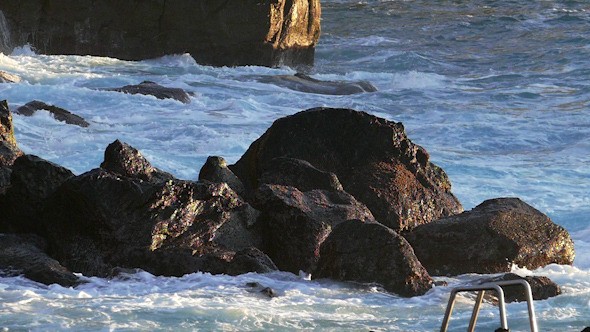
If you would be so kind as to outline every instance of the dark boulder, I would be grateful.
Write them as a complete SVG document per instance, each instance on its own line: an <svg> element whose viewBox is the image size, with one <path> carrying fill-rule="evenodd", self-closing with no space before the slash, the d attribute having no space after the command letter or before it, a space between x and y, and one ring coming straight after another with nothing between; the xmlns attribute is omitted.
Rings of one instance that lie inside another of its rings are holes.
<svg viewBox="0 0 590 332"><path fill-rule="evenodd" d="M275 184L295 187L302 191L309 191L315 189L332 190L343 191L342 186L334 173L322 171L316 168L308 162L303 160L291 158L279 158L272 159L269 163L263 165L263 170L260 179L260 184Z"/></svg>
<svg viewBox="0 0 590 332"><path fill-rule="evenodd" d="M403 125L364 113L348 109L314 108L278 120L257 140L253 143L239 161L229 167L243 182L247 190L257 189L265 166L278 156L305 160L318 169L334 173L338 178L344 189L369 208L378 221L395 230L410 229L418 225L461 212L462 208L458 200L451 192L451 184L445 172L429 161L429 155L423 148L413 143L407 138Z"/></svg>
<svg viewBox="0 0 590 332"><path fill-rule="evenodd" d="M1 206L6 219L5 228L0 230L4 232L31 233L42 234L43 232L40 223L42 208L46 199L64 182L75 174L63 167L33 155L22 155L15 160L12 167L11 184L7 191Z"/></svg>
<svg viewBox="0 0 590 332"><path fill-rule="evenodd" d="M40 101L34 100L16 109L14 113L26 116L32 116L35 112L39 110L43 110L47 111L52 114L55 119L66 123L76 125L82 127L87 127L91 124L85 120L81 117L66 110L62 108L51 105L45 103Z"/></svg>
<svg viewBox="0 0 590 332"><path fill-rule="evenodd" d="M387 227L378 223L367 223L357 220L350 220L335 226L330 234L320 247L320 258L316 268L312 275L314 279L325 278L342 281L352 281L366 283L379 283L388 291L407 297L423 295L432 287L433 281L415 256L411 246L404 238L394 231Z"/></svg>
<svg viewBox="0 0 590 332"><path fill-rule="evenodd" d="M8 73L3 71L0 71L0 83L17 83L21 82L21 77L15 74ZM1 37L1 33L0 35Z"/></svg>
<svg viewBox="0 0 590 332"><path fill-rule="evenodd" d="M247 248L236 252L227 269L227 274L232 275L238 275L250 272L263 273L269 273L277 270L277 268L273 261L263 252L256 248Z"/></svg>
<svg viewBox="0 0 590 332"><path fill-rule="evenodd" d="M245 198L246 192L243 184L239 178L227 167L227 164L224 158L216 156L209 156L200 171L198 179L218 183L225 183L240 196Z"/></svg>
<svg viewBox="0 0 590 332"><path fill-rule="evenodd" d="M80 283L78 277L61 265L55 260L51 258L43 251L45 246L44 240L36 235L26 234L0 234L0 270L2 276L12 276L23 275L28 279L48 285L53 284L59 284L65 287L75 286Z"/></svg>
<svg viewBox="0 0 590 332"><path fill-rule="evenodd" d="M149 81L145 81L141 83L136 85L129 85L119 88L114 88L102 89L105 91L113 91L120 92L128 94L133 94L150 95L155 97L159 99L173 99L181 102L185 104L190 104L191 100L189 96L183 89L177 88L171 88L162 86L154 82Z"/></svg>
<svg viewBox="0 0 590 332"><path fill-rule="evenodd" d="M11 167L14 161L18 156L22 155L22 151L18 148L16 140L14 136L14 129L12 119L12 115L9 109L7 101L5 100L0 101L0 193L3 193L10 182Z"/></svg>
<svg viewBox="0 0 590 332"><path fill-rule="evenodd" d="M100 167L108 171L122 176L140 179L145 181L160 182L170 180L175 178L170 174L153 167L149 161L143 157L139 151L128 144L117 140L114 141L105 149L104 160L101 164Z"/></svg>
<svg viewBox="0 0 590 332"><path fill-rule="evenodd" d="M287 88L293 90L302 92L329 95L348 95L369 92L376 92L377 88L367 81L322 81L301 73L297 73L294 75L289 75L269 76L260 78L259 80L264 83L268 83Z"/></svg>
<svg viewBox="0 0 590 332"><path fill-rule="evenodd" d="M67 0L48 3L44 0L2 0L0 8L7 20L13 46L29 44L42 54L71 54L104 56L130 60L149 59L171 54L190 53L198 63L219 66L252 65L281 66L313 65L314 50L320 36L320 0L293 0L229 1L207 0L196 1L174 0L132 1L106 0L98 2L91 0Z"/></svg>
<svg viewBox="0 0 590 332"><path fill-rule="evenodd" d="M521 277L513 273L506 273L500 276L482 279L477 282L479 284L502 281L524 280L527 281L531 288L533 300L543 300L560 295L562 292L560 286L548 278L543 276L533 276ZM508 286L502 286L506 303L526 301L526 294L523 286L519 285L510 285ZM495 303L497 302L497 294L494 292L488 292L494 296L490 300Z"/></svg>
<svg viewBox="0 0 590 332"><path fill-rule="evenodd" d="M552 263L572 265L575 255L573 242L568 233L563 227L555 224L544 214L517 198L499 198L485 201L474 209L455 216L447 217L422 226L403 234L411 244L420 260L431 275L457 275L467 273L491 273L508 272L513 264L532 270Z"/></svg>
<svg viewBox="0 0 590 332"><path fill-rule="evenodd" d="M330 232L333 226L350 219L359 219L369 221L375 220L365 205L357 201L350 195L342 191L315 190L302 192L293 187L276 185L262 185L256 193L255 207L262 212L257 222L263 243L261 249L270 256L280 270L296 273L300 271L311 272L317 263L320 245Z"/></svg>

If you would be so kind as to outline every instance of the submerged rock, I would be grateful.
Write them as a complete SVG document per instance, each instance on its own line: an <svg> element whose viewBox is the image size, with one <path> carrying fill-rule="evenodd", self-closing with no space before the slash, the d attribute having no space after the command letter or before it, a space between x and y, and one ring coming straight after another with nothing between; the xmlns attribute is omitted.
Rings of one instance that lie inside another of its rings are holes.
<svg viewBox="0 0 590 332"><path fill-rule="evenodd" d="M44 240L36 235L26 234L0 234L0 270L2 276L12 276L23 275L28 279L48 285L53 284L58 284L67 287L74 286L80 283L78 277L61 265L55 260L49 257L43 250L45 246Z"/></svg>
<svg viewBox="0 0 590 332"><path fill-rule="evenodd" d="M548 278L543 276L533 276L521 277L513 273L507 273L500 276L481 279L476 283L481 284L491 282L503 281L522 280L527 281L531 288L533 300L543 300L560 295L562 292L560 286ZM526 301L526 294L523 286L519 285L511 285L509 286L502 286L506 303ZM495 303L498 301L496 292L486 292L492 295L491 301Z"/></svg>
<svg viewBox="0 0 590 332"><path fill-rule="evenodd" d="M159 99L174 99L181 102L185 104L190 104L191 100L189 96L183 89L177 88L171 88L162 86L154 82L149 81L145 81L141 83L136 85L129 85L119 88L115 88L101 89L107 91L113 91L120 92L128 94L133 94L150 95L155 97Z"/></svg>
<svg viewBox="0 0 590 332"><path fill-rule="evenodd" d="M269 83L288 88L289 89L302 92L329 95L348 95L369 92L376 92L377 88L367 81L322 81L301 73L297 73L294 75L288 75L270 76L261 78L260 81L264 83Z"/></svg>
<svg viewBox="0 0 590 332"><path fill-rule="evenodd" d="M452 194L450 181L443 170L429 161L429 155L423 148L411 142L406 135L403 125L364 113L348 109L314 108L278 120L257 140L253 143L239 161L229 167L243 182L247 190L254 191L261 184L261 177L266 165L272 162L273 158L284 157L305 160L318 169L336 174L345 191L367 206L378 221L395 230L409 229L436 219L462 212L462 207L457 198Z"/></svg>
<svg viewBox="0 0 590 332"><path fill-rule="evenodd" d="M8 73L3 71L0 71L0 83L20 83L22 79L21 78L21 77L15 74Z"/></svg>
<svg viewBox="0 0 590 332"><path fill-rule="evenodd" d="M18 0L2 0L0 4L0 9L6 17L13 46L21 46L28 43L40 53L49 54L70 54L104 56L130 60L140 60L160 57L165 55L190 53L199 64L222 66L249 65L281 66L313 65L314 51L320 35L320 18L321 12L319 0L289 0L227 1L208 0L196 1L176 0L136 1L131 6L128 2L116 0L105 0L98 2L91 0L64 0L47 4L45 0L31 0L24 3Z"/></svg>
<svg viewBox="0 0 590 332"><path fill-rule="evenodd" d="M350 219L359 219L374 222L374 218L365 205L357 201L350 195L342 191L312 190L303 193L294 187L275 185L262 185L256 193L255 207L260 210L261 214L257 222L257 227L262 237L263 245L261 249L268 254L281 270L296 273L300 271L311 272L317 263L320 245L329 234L333 226Z"/></svg>
<svg viewBox="0 0 590 332"><path fill-rule="evenodd" d="M321 278L326 278L343 281L353 281L367 283L379 283L388 291L407 297L425 294L433 285L432 279L416 257L410 245L404 238L394 231L378 223L367 223L356 220L349 220L336 226L320 247L320 258L316 268L312 275L314 279Z"/></svg>
<svg viewBox="0 0 590 332"><path fill-rule="evenodd" d="M428 224L422 225L404 235L413 247L417 256L431 275L457 275L467 273L491 273L508 272L513 264L532 270L552 263L572 265L575 255L573 242L568 233L563 227L555 224L544 214L517 198L499 198L485 201L470 211L454 216L447 217Z"/></svg>
<svg viewBox="0 0 590 332"><path fill-rule="evenodd" d="M45 103L40 101L34 100L18 108L14 113L26 116L32 116L35 112L39 110L43 110L47 111L52 114L55 119L66 123L76 125L82 127L87 127L91 124L85 120L81 117L66 110L62 108L51 105Z"/></svg>

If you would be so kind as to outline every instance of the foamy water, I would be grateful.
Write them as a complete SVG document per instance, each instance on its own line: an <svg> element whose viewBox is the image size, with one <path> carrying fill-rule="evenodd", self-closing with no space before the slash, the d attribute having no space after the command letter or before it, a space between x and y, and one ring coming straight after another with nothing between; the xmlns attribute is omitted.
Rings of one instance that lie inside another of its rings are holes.
<svg viewBox="0 0 590 332"><path fill-rule="evenodd" d="M0 99L8 99L11 109L35 99L67 109L92 123L86 129L58 122L44 111L29 117L14 115L15 134L21 149L60 164L79 174L99 166L107 144L118 138L139 149L154 165L183 179L195 179L208 155L220 155L233 163L276 119L314 106L349 107L403 123L411 140L427 148L433 162L447 170L457 196L468 210L490 197L517 196L543 212L569 231L577 246L574 267L553 265L534 271L515 269L521 275L545 275L560 284L564 293L556 298L534 302L541 331L579 331L590 324L590 177L590 46L590 5L577 1L509 2L354 1L328 0L323 1L323 35L316 53L316 66L310 76L324 80L368 80L380 91L348 96L329 96L298 92L265 82L264 77L296 73L290 68L273 69L260 67L216 68L199 65L187 54L137 62L98 57L37 55L25 46L8 55L0 55L0 70L21 75L22 84L0 84ZM383 292L376 286L318 281L286 273L232 277L196 273L180 278L155 277L142 271L119 279L88 278L88 283L73 289L54 285L46 287L21 278L0 278L0 327L10 330L169 330L188 329L211 330L364 330L431 331L439 328L451 287L436 287L423 296L407 299ZM96 90L138 83L147 79L165 86L182 88L194 94L191 104L151 97ZM451 322L451 330L466 330L473 297L461 296ZM528 331L526 304L508 304L508 324L513 331ZM477 326L484 331L499 327L498 308L485 304ZM269 300L245 285L250 281L275 290L279 296ZM436 278L455 286L482 276L466 275L450 278Z"/></svg>

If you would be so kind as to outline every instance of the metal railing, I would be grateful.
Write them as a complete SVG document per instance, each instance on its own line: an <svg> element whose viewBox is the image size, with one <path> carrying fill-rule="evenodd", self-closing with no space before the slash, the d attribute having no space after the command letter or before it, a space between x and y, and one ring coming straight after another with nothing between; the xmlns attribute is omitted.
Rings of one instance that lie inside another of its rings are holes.
<svg viewBox="0 0 590 332"><path fill-rule="evenodd" d="M506 312L504 294L503 290L501 286L516 285L522 285L525 289L526 300L528 307L529 319L532 332L538 332L533 302L532 293L530 286L525 280L514 280L510 281L506 281L490 282L475 286L457 287L452 290L441 327L440 332L446 332L448 327L450 318L454 305L457 293L467 291L479 291L476 299L471 318L468 328L468 332L473 332L475 327L482 301L486 290L495 290L498 294L501 328L508 331L508 324L506 316Z"/></svg>

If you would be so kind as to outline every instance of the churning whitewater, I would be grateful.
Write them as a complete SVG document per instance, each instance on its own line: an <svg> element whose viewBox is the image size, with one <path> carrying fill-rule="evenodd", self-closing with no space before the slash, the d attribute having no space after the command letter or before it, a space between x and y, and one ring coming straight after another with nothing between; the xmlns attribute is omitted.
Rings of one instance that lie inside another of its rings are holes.
<svg viewBox="0 0 590 332"><path fill-rule="evenodd" d="M45 111L29 117L13 114L16 139L20 148L81 174L100 165L107 145L118 138L138 149L155 166L182 179L195 180L208 155L219 155L234 163L276 119L317 106L346 107L403 123L410 139L428 150L432 161L447 171L455 193L467 211L490 197L519 197L567 229L575 242L576 256L573 266L552 265L533 271L513 268L520 275L545 275L560 285L564 294L534 303L541 331L580 331L590 324L590 7L585 1L447 1L323 0L322 36L316 51L316 65L309 74L314 79L337 81L370 81L379 91L347 95L325 95L296 91L275 82L274 77L297 73L292 68L235 67L214 68L197 64L188 53L135 62L99 57L38 55L26 45L0 57L0 70L21 76L21 84L0 84L0 100L7 99L11 110L37 99L66 109L86 119L91 125L85 129L58 121ZM0 277L0 327L6 330L225 330L293 330L430 331L439 329L451 288L482 277L478 275L433 278L449 284L432 288L426 295L407 299L385 292L379 286L311 280L310 276L286 273L248 274L235 277L197 273L177 278L157 277L139 270L114 279L84 278L88 282L78 287L45 286L20 277ZM191 104L102 90L147 81L192 92ZM465 330L468 324L474 296L463 295L454 309L451 330ZM526 303L508 304L508 322L512 332L529 330ZM499 328L498 308L485 303L476 326L483 331ZM278 295L270 299L259 292L259 287L271 287Z"/></svg>

